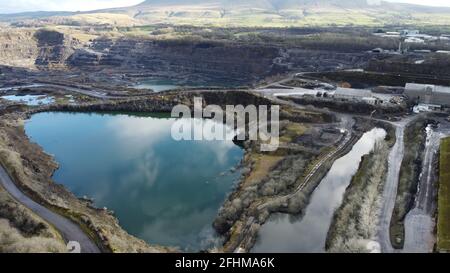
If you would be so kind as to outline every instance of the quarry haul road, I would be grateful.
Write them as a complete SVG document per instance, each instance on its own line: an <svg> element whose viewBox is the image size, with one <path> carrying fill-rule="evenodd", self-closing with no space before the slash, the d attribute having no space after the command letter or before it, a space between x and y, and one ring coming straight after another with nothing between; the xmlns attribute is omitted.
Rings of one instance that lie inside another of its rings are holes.
<svg viewBox="0 0 450 273"><path fill-rule="evenodd" d="M0 88L0 91L5 91L23 88L27 88L31 89L36 88L48 87L65 90L67 92L72 93L76 93L87 96L99 99L123 99L128 97L124 96L116 96L108 95L108 91L99 89L90 88L84 87L86 88L79 88L65 85L61 84L42 82L38 81L38 82L32 84L26 85L22 85L11 87L4 88Z"/></svg>
<svg viewBox="0 0 450 273"><path fill-rule="evenodd" d="M77 242L80 244L82 253L100 253L101 251L97 246L82 230L78 225L60 215L53 212L34 201L24 194L15 184L4 168L0 164L0 183L5 189L11 195L20 203L35 213L58 230L66 242Z"/></svg>
<svg viewBox="0 0 450 273"><path fill-rule="evenodd" d="M432 253L435 241L433 234L435 225L433 220L434 204L433 200L435 193L435 182L437 178L434 172L434 161L439 149L440 141L440 135L432 129L428 128L427 132L427 136L421 174L419 179L418 188L413 208L407 215L405 219L405 239L403 251L409 253Z"/></svg>
<svg viewBox="0 0 450 273"><path fill-rule="evenodd" d="M436 240L434 232L435 228L435 212L437 208L436 200L437 194L438 173L435 166L440 148L441 139L450 135L450 124L444 120L439 120L439 125L435 128L429 128L427 132L427 139L421 173L413 209L407 215L405 221L405 243L403 252L412 253L432 253Z"/></svg>
<svg viewBox="0 0 450 273"><path fill-rule="evenodd" d="M383 253L390 253L394 252L391 241L390 234L390 225L397 195L401 163L403 159L404 151L404 132L406 125L400 124L402 125L396 125L396 142L390 153L388 161L388 172L384 188L383 197L383 204L379 220L378 240L380 244Z"/></svg>
<svg viewBox="0 0 450 273"><path fill-rule="evenodd" d="M103 90L93 89L89 89L89 90L73 87L60 84L56 84L40 83L43 87L50 87L63 89L70 92L92 97L94 98L101 99L111 99L122 98L124 97L119 97L111 96L107 95L107 92Z"/></svg>
<svg viewBox="0 0 450 273"><path fill-rule="evenodd" d="M305 178L303 183L298 187L296 191L288 196L288 200L294 197L306 187L309 183L312 177L317 174L317 173L322 166L335 155L343 151L350 142L353 136L352 132L352 128L355 122L353 120L350 116L344 115L339 115L341 119L342 129L345 130L345 135L343 138L342 142L336 149L325 156L315 165L311 171Z"/></svg>
<svg viewBox="0 0 450 273"><path fill-rule="evenodd" d="M401 165L403 160L405 150L404 135L406 126L421 115L416 115L404 119L398 122L390 122L390 124L394 126L396 130L396 143L392 148L389 156L388 165L388 171L382 196L383 204L379 218L378 239L383 253L390 253L397 252L392 246L390 234L390 225L393 213L398 192L398 188L399 182Z"/></svg>

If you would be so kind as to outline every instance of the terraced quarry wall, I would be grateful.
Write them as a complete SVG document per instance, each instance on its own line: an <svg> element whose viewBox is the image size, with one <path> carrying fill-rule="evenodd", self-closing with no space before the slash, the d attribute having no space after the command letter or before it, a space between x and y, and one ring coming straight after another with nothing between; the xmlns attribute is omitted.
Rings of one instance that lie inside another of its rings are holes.
<svg viewBox="0 0 450 273"><path fill-rule="evenodd" d="M91 35L78 30L56 30L44 28L10 28L0 30L0 65L44 70L55 69L71 69L77 71L107 71L145 77L149 75L156 74L184 79L189 82L230 83L234 85L246 85L260 81L267 77L285 73L291 71L322 71L331 70L337 67L345 68L364 67L370 59L370 54L352 51L344 52L337 51L333 45L326 49L311 48L297 43L280 43L275 39L248 42L232 39L210 39L195 36L174 36L178 38L157 39L152 36L128 36L119 31L105 32L105 35L113 33L117 36L102 36L98 33Z"/></svg>
<svg viewBox="0 0 450 273"><path fill-rule="evenodd" d="M34 31L31 30L13 31L7 28L2 28L0 31L0 63L4 65L22 67L30 67L34 66L35 61L38 55L38 49L37 44L33 37Z"/></svg>
<svg viewBox="0 0 450 273"><path fill-rule="evenodd" d="M220 42L206 42L190 40L175 40L157 41L153 40L124 38L119 40L103 39L96 39L89 50L80 50L68 60L71 67L84 67L89 66L112 67L131 70L135 69L149 71L182 74L198 74L221 80L248 81L263 76L283 71L273 63L279 55L279 49L275 47L265 46L240 45Z"/></svg>
<svg viewBox="0 0 450 273"><path fill-rule="evenodd" d="M43 29L38 30L34 29L12 29L6 28L0 30L0 65L27 68L39 68L43 69L52 68L60 68L65 67L66 59L73 54L75 48L77 43L72 37L56 31Z"/></svg>

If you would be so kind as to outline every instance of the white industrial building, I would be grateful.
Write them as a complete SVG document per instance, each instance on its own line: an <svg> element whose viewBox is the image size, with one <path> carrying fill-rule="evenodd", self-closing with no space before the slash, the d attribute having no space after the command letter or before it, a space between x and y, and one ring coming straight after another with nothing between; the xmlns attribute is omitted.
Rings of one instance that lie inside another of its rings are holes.
<svg viewBox="0 0 450 273"><path fill-rule="evenodd" d="M406 36L415 35L419 35L420 33L420 31L418 30L412 30L406 29L401 31L401 35Z"/></svg>
<svg viewBox="0 0 450 273"><path fill-rule="evenodd" d="M383 102L383 101L378 98L374 96L371 90L363 89L341 88L337 88L334 92L334 98L337 99L349 101L362 102L372 105L377 105Z"/></svg>
<svg viewBox="0 0 450 273"><path fill-rule="evenodd" d="M421 43L421 44L425 43L425 40L424 40L420 38L414 37L410 37L406 39L405 38L405 43Z"/></svg>
<svg viewBox="0 0 450 273"><path fill-rule="evenodd" d="M362 89L342 88L337 88L334 93L334 97L337 99L350 100L363 100L363 98L368 98L372 97L372 92L369 90Z"/></svg>
<svg viewBox="0 0 450 273"><path fill-rule="evenodd" d="M446 107L450 107L450 87L441 86L435 85L419 84L413 83L407 83L405 87L405 96L409 99L419 104L430 105L436 105Z"/></svg>

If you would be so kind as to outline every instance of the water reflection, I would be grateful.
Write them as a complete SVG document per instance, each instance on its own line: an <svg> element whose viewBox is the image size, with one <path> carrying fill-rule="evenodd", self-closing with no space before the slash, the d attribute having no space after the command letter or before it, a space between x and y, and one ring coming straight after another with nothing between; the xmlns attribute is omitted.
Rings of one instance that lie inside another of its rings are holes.
<svg viewBox="0 0 450 273"><path fill-rule="evenodd" d="M259 239L252 252L268 252L275 253L292 252L296 253L311 252L315 253L324 251L327 234L335 211L341 205L345 191L350 183L351 179L356 172L363 156L368 154L372 151L376 141L383 139L386 135L385 131L381 129L374 129L369 132L365 133L360 140L356 143L351 152L339 159L335 162L329 172L314 192L304 215L299 221L297 217L281 214L275 215L260 229Z"/></svg>
<svg viewBox="0 0 450 273"><path fill-rule="evenodd" d="M115 115L55 113L42 113L34 115L26 125L26 133L50 154L54 154L61 167L54 175L55 180L65 185L78 196L86 195L95 199L96 205L114 210L122 226L129 232L153 244L174 245L190 251L196 251L214 241L210 237L213 233L211 226L218 209L240 174L228 172L242 159L243 151L230 141L215 141L175 142L170 135L173 120L166 117L142 117L123 115ZM226 176L219 176L225 172Z"/></svg>
<svg viewBox="0 0 450 273"><path fill-rule="evenodd" d="M140 82L132 86L133 88L140 89L150 89L156 92L161 92L175 89L180 88L202 88L200 87L209 88L223 88L227 87L232 88L239 87L241 83L237 82L230 82L222 80L207 79L202 81L198 80L187 80L175 79L160 77L162 78L149 78L141 80Z"/></svg>
<svg viewBox="0 0 450 273"><path fill-rule="evenodd" d="M154 91L155 92L159 92L166 91L178 88L179 87L175 81L167 79L147 79L149 80L145 80L132 87L139 89L150 89Z"/></svg>
<svg viewBox="0 0 450 273"><path fill-rule="evenodd" d="M54 98L45 96L46 95L26 95L22 96L16 95L10 95L6 96L3 96L0 98L10 101L18 102L23 103L29 106L33 106L44 105L54 103Z"/></svg>

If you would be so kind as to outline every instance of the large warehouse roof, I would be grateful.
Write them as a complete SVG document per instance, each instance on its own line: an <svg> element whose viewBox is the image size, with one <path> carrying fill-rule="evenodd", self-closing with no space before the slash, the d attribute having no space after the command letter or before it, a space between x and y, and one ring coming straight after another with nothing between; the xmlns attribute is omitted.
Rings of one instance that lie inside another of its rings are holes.
<svg viewBox="0 0 450 273"><path fill-rule="evenodd" d="M337 88L335 92L335 96L341 96L358 97L362 97L360 98L366 97L370 97L372 96L372 92L369 90L361 89L343 88Z"/></svg>
<svg viewBox="0 0 450 273"><path fill-rule="evenodd" d="M433 85L422 84L408 83L405 87L405 95L411 99L419 103L432 104L436 104L446 106L450 106L450 87Z"/></svg>
<svg viewBox="0 0 450 273"><path fill-rule="evenodd" d="M407 83L405 87L406 90L425 91L431 90L433 93L446 93L450 94L450 87L433 85L425 84Z"/></svg>

